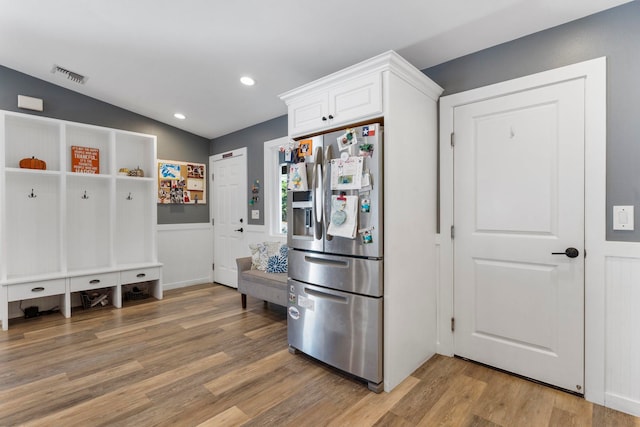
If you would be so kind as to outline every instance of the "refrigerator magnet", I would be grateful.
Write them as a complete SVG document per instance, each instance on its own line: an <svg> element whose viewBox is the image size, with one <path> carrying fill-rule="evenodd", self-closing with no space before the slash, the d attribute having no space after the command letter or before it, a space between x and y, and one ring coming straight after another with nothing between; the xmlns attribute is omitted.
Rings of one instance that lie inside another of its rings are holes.
<svg viewBox="0 0 640 427"><path fill-rule="evenodd" d="M371 231L371 229L366 229L361 231L361 235L362 243L364 244L368 244L373 243L373 237Z"/></svg>
<svg viewBox="0 0 640 427"><path fill-rule="evenodd" d="M375 136L375 127L365 126L363 126L362 129L362 136L364 137L371 136Z"/></svg>
<svg viewBox="0 0 640 427"><path fill-rule="evenodd" d="M365 157L372 157L374 149L374 145L372 144L360 144L359 147L359 155Z"/></svg>
<svg viewBox="0 0 640 427"><path fill-rule="evenodd" d="M299 142L298 149L298 157L300 158L304 157L311 156L312 152L313 144L313 140L309 139L307 140L303 140Z"/></svg>
<svg viewBox="0 0 640 427"><path fill-rule="evenodd" d="M362 176L361 185L361 189L371 189L371 176L369 171L367 170Z"/></svg>
<svg viewBox="0 0 640 427"><path fill-rule="evenodd" d="M370 211L370 199L366 198L362 198L361 201L361 207L360 211L363 213L369 213Z"/></svg>
<svg viewBox="0 0 640 427"><path fill-rule="evenodd" d="M288 309L288 313L290 317L294 320L298 320L300 317L300 312L297 307L293 306L289 306Z"/></svg>
<svg viewBox="0 0 640 427"><path fill-rule="evenodd" d="M344 150L348 148L352 145L357 144L357 138L355 130L352 128L347 128L343 135L337 137L337 144L340 151Z"/></svg>

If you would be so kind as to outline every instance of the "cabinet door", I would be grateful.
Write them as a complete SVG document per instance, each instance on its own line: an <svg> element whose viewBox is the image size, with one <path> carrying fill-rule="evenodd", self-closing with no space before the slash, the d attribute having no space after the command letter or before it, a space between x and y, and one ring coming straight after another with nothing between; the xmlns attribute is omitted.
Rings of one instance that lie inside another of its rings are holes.
<svg viewBox="0 0 640 427"><path fill-rule="evenodd" d="M352 123L359 120L381 116L382 114L382 93L381 74L378 72L359 78L350 80L333 88L329 92L329 114L333 117L330 124L333 126Z"/></svg>
<svg viewBox="0 0 640 427"><path fill-rule="evenodd" d="M324 128L328 123L328 104L329 100L327 91L325 91L297 100L291 103L288 110L289 118L289 132L290 136L307 134Z"/></svg>

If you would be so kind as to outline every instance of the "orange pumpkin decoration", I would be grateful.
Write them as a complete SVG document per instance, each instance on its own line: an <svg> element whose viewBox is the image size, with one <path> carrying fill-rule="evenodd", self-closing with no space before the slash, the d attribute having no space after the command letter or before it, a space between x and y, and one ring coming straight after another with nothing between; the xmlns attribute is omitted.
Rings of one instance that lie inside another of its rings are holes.
<svg viewBox="0 0 640 427"><path fill-rule="evenodd" d="M42 160L31 157L33 158L28 158L22 159L19 163L20 168L37 169L46 170L46 162Z"/></svg>

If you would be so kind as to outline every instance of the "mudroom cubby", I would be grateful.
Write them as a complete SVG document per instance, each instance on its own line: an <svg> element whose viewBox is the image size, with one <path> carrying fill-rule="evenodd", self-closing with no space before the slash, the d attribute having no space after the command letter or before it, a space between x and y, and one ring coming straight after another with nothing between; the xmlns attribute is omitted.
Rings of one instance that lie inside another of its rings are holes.
<svg viewBox="0 0 640 427"><path fill-rule="evenodd" d="M162 299L162 269L157 260L156 222L156 140L155 136L5 111L0 111L0 309L3 330L8 328L9 302L29 300L28 305L37 304L37 298L59 296L60 310L65 317L71 316L71 306L80 300L77 295L100 288L110 288L110 304L117 308L122 306L122 287L144 282L151 296Z"/></svg>

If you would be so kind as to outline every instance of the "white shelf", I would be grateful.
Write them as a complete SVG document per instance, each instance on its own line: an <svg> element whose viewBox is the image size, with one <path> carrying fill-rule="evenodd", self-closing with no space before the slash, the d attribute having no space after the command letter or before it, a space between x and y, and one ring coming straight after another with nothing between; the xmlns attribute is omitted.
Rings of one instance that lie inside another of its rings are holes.
<svg viewBox="0 0 640 427"><path fill-rule="evenodd" d="M25 174L40 175L61 176L61 171L42 170L34 169L18 168L7 167L5 170L6 174Z"/></svg>
<svg viewBox="0 0 640 427"><path fill-rule="evenodd" d="M0 111L0 241L0 311L3 329L7 327L8 305L11 296L53 292L60 293L60 280L65 280L67 285L64 292L64 314L70 316L70 293L77 291L85 279L97 274L109 279L109 287L114 287L114 306L121 307L121 272L126 272L123 277L130 284L132 270L142 278L152 277L152 294L158 298L162 298L161 265L157 263L156 216L156 136L148 135L4 111ZM73 172L72 146L88 147L98 150L99 174ZM46 162L46 170L19 168L20 159L36 157ZM117 173L120 168L141 168L146 177L121 176ZM21 286L20 291L9 291L10 286ZM30 283L41 284L32 292Z"/></svg>

